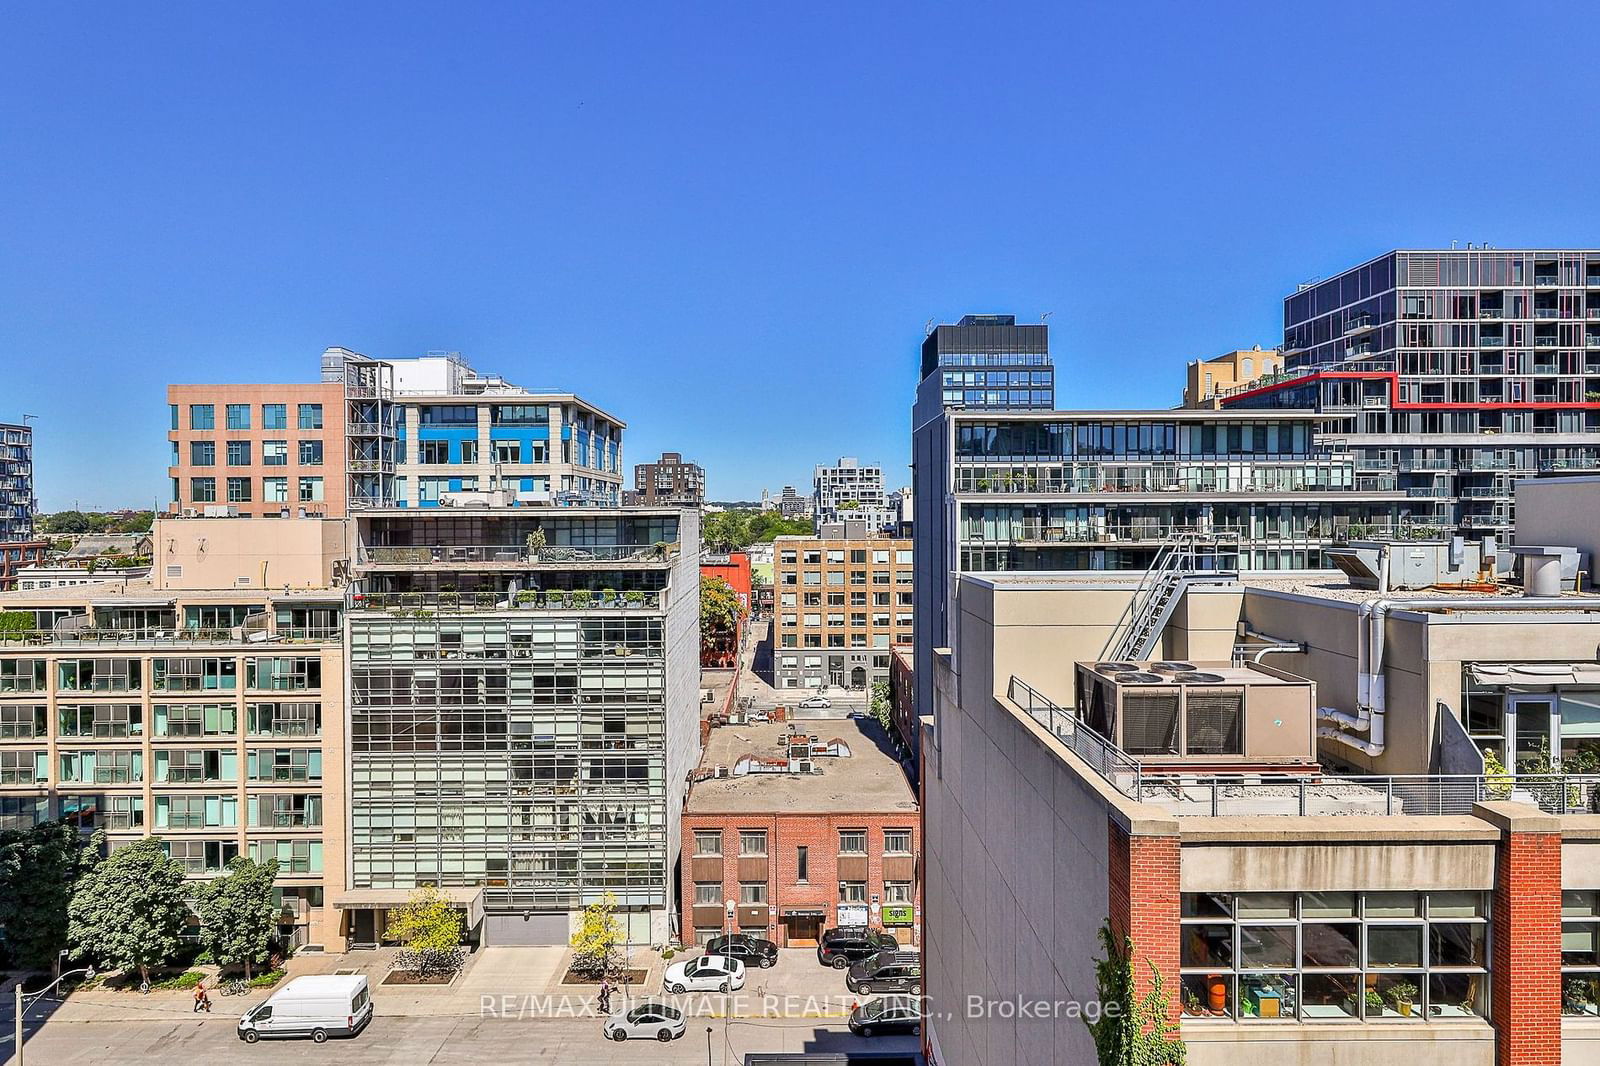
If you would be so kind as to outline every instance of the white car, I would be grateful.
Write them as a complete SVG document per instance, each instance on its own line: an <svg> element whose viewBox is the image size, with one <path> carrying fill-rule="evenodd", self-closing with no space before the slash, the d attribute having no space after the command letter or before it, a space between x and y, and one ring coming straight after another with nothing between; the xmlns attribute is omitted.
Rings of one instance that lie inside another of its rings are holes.
<svg viewBox="0 0 1600 1066"><path fill-rule="evenodd" d="M802 700L798 703L798 707L802 709L825 708L831 708L831 701L828 697L820 695L813 695Z"/></svg>
<svg viewBox="0 0 1600 1066"><path fill-rule="evenodd" d="M727 992L741 989L745 982L745 969L742 963L732 958L716 955L703 955L669 967L665 973L664 986L667 993L680 994L686 991L704 991Z"/></svg>
<svg viewBox="0 0 1600 1066"><path fill-rule="evenodd" d="M650 1001L644 1001L613 1014L604 1022L603 1033L607 1038L620 1042L631 1038L654 1039L664 1042L683 1036L686 1030L684 1013L671 1005Z"/></svg>

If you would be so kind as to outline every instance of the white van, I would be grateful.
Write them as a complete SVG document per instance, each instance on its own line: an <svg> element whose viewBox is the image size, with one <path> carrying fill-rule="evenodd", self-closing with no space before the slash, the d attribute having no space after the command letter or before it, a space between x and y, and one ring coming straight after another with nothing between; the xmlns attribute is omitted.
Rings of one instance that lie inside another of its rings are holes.
<svg viewBox="0 0 1600 1066"><path fill-rule="evenodd" d="M373 1014L368 979L363 975L313 975L295 978L263 1003L246 1012L239 1022L237 1031L241 1040L251 1044L263 1038L308 1037L321 1044L330 1036L354 1036L370 1022Z"/></svg>

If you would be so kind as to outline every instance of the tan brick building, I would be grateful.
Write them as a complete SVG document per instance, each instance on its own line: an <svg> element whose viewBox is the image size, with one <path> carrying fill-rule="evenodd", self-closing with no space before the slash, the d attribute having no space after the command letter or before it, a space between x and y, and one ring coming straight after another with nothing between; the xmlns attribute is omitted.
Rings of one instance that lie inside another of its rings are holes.
<svg viewBox="0 0 1600 1066"><path fill-rule="evenodd" d="M912 641L913 554L911 540L867 536L857 527L850 536L780 537L775 540L774 571L775 598L774 683L779 688L821 690L826 688L865 689L873 682L889 680L891 646ZM838 526L827 526L824 533L834 532Z"/></svg>
<svg viewBox="0 0 1600 1066"><path fill-rule="evenodd" d="M887 752L887 739L875 722L855 719L825 719L722 727L711 732L683 814L682 935L685 942L702 942L723 932L736 930L771 939L781 946L812 946L826 927L864 924L889 930L905 944L919 943L921 826L917 802L903 769Z"/></svg>

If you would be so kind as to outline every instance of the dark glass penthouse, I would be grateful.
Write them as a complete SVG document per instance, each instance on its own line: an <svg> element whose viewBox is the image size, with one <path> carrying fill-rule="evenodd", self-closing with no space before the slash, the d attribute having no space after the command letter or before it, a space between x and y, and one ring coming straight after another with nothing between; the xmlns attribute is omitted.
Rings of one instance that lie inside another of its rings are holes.
<svg viewBox="0 0 1600 1066"><path fill-rule="evenodd" d="M1038 409L1054 408L1054 376L1048 348L1048 327L1043 324L1017 325L1013 315L965 315L956 325L938 325L922 345L920 401L926 389L945 406Z"/></svg>
<svg viewBox="0 0 1600 1066"><path fill-rule="evenodd" d="M1413 520L1438 532L1509 533L1515 480L1549 474L1600 471L1600 251L1471 249L1391 252L1284 298L1284 373L1240 387L1221 400L1225 407L1311 410L1319 414L1321 434L1353 451L1361 488L1399 490L1414 501Z"/></svg>

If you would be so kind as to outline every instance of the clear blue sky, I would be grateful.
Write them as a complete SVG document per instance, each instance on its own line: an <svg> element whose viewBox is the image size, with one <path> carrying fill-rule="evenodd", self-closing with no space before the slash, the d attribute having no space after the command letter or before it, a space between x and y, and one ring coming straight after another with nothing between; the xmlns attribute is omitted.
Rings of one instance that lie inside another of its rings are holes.
<svg viewBox="0 0 1600 1066"><path fill-rule="evenodd" d="M37 413L39 494L45 507L145 505L165 495L166 382L311 379L327 344L392 358L448 348L523 385L570 387L629 420L628 460L677 449L706 465L713 498L753 497L761 487L808 483L811 464L845 453L884 463L892 482L908 481L908 421L923 323L977 311L1051 316L1062 406L1164 406L1176 401L1186 360L1280 338L1281 296L1295 284L1401 245L1600 245L1600 81L1595 8L1583 6L1325 4L1316 21L1297 22L1295 5L568 4L39 4L7 6L0 55L0 419Z"/></svg>

